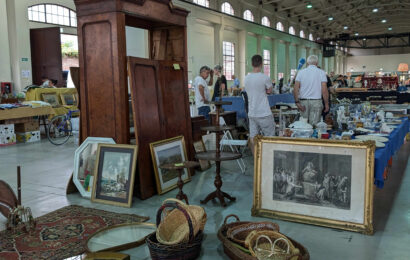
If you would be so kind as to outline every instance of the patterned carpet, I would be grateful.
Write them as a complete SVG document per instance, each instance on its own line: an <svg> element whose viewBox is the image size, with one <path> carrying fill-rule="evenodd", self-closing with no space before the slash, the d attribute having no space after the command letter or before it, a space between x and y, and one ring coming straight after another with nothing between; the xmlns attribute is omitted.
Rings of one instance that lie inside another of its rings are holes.
<svg viewBox="0 0 410 260"><path fill-rule="evenodd" d="M0 260L29 259L63 259L81 254L85 251L85 245L88 238L97 231L105 227L123 223L147 221L150 218L141 216L128 214L121 214L90 208L75 205L71 205L49 213L36 219L37 224L36 229L30 234L19 231L15 233L7 230L0 232Z"/></svg>

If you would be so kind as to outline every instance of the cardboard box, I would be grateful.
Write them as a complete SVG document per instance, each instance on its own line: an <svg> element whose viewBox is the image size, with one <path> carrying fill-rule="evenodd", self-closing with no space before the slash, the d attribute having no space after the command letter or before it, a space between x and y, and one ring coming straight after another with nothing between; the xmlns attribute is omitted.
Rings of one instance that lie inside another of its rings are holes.
<svg viewBox="0 0 410 260"><path fill-rule="evenodd" d="M4 146L17 144L16 143L16 134L12 133L14 134L8 134L0 135L0 146Z"/></svg>
<svg viewBox="0 0 410 260"><path fill-rule="evenodd" d="M2 124L4 125L0 125L0 135L4 135L15 134L14 124Z"/></svg>
<svg viewBox="0 0 410 260"><path fill-rule="evenodd" d="M40 129L39 122L36 120L34 120L29 122L23 123L15 124L15 132L19 132L21 133L28 132L39 131Z"/></svg>
<svg viewBox="0 0 410 260"><path fill-rule="evenodd" d="M25 132L21 133L17 132L16 134L17 142L20 143L28 143L40 141L41 137L40 136L40 131L33 131L29 132Z"/></svg>

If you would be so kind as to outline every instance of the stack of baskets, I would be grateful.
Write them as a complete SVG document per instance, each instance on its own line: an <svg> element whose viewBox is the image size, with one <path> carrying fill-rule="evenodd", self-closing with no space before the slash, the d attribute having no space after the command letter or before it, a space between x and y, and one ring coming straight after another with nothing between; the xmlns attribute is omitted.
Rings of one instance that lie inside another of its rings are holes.
<svg viewBox="0 0 410 260"><path fill-rule="evenodd" d="M297 242L279 232L279 227L277 224L270 222L250 222L240 221L236 215L230 215L225 218L224 223L218 232L218 237L223 244L224 251L226 255L235 260L306 260L310 259L307 249ZM236 222L227 223L228 219L232 217L236 218Z"/></svg>
<svg viewBox="0 0 410 260"><path fill-rule="evenodd" d="M179 259L188 260L195 259L199 256L203 239L203 232L207 219L205 211L202 207L193 205L187 205L183 202L179 200L170 198L165 200L157 213L156 221L157 227L156 233L149 235L146 240L152 259L159 260L171 259L175 260ZM165 211L165 209L171 209Z"/></svg>

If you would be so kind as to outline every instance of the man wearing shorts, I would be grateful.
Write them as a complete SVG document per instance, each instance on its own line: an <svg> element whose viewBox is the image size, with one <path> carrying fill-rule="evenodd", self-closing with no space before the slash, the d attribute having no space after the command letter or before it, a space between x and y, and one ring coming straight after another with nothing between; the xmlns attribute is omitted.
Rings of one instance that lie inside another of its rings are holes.
<svg viewBox="0 0 410 260"><path fill-rule="evenodd" d="M275 136L275 123L269 104L267 94L270 94L272 90L272 84L270 78L266 75L262 73L263 60L260 55L254 55L252 58L252 63L253 71L245 77L245 90L248 96L248 106L249 112L248 112L251 146L252 153L254 148L253 143L253 139L256 135L261 134L264 136Z"/></svg>

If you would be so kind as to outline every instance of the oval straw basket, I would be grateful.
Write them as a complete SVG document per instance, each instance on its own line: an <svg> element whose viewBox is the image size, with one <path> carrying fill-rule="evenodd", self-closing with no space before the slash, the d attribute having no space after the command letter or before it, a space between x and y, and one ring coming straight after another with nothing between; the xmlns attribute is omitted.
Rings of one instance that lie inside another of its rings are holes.
<svg viewBox="0 0 410 260"><path fill-rule="evenodd" d="M301 257L300 250L294 246L294 244L284 235L278 232L274 231L254 231L250 233L246 239L246 245L252 255L257 257L258 259L271 260L297 260Z"/></svg>
<svg viewBox="0 0 410 260"><path fill-rule="evenodd" d="M195 237L194 234L194 230L191 217L184 206L175 202L174 202L172 203L166 203L162 205L159 209L157 213L157 227L162 224L161 219L162 213L165 208L173 208L174 210L170 212L177 210L181 212L183 217L187 222L189 230L188 233L189 234L188 241L172 245L168 245L160 243L157 239L155 233L153 233L146 238L146 242L148 246L152 259L157 260L191 260L196 259L199 255L201 250L201 246L203 238L203 233L200 229Z"/></svg>
<svg viewBox="0 0 410 260"><path fill-rule="evenodd" d="M253 231L261 231L266 230L279 231L279 227L276 223L270 222L250 222L248 223L234 226L228 229L227 234L228 238L234 242L244 247L246 247L245 241L247 236Z"/></svg>
<svg viewBox="0 0 410 260"><path fill-rule="evenodd" d="M254 256L250 255L250 251L244 248L240 249L240 246L228 239L226 234L228 229L237 225L240 225L250 223L249 221L242 221L235 215L228 215L225 219L223 224L218 231L218 239L223 243L224 252L230 259L235 260L259 260ZM310 256L308 250L302 245L296 241L288 237L288 238L293 244L296 247L300 250L301 257L298 258L298 260L309 260ZM227 223L228 219L234 217L237 222ZM248 253L244 251L245 249Z"/></svg>
<svg viewBox="0 0 410 260"><path fill-rule="evenodd" d="M166 212L162 222L161 220L156 232L156 237L159 242L163 244L169 245L173 245L181 243L188 242L189 238L189 227L187 219L182 211L177 209L173 209L173 210ZM206 214L203 208L199 206L191 205L187 205L181 201L176 199L171 198L167 199L163 202L163 206L169 203L179 205L179 207L184 209L184 211L188 214L192 224L193 228L193 234L194 238L199 231L203 231L207 219ZM161 213L157 218L161 219Z"/></svg>

